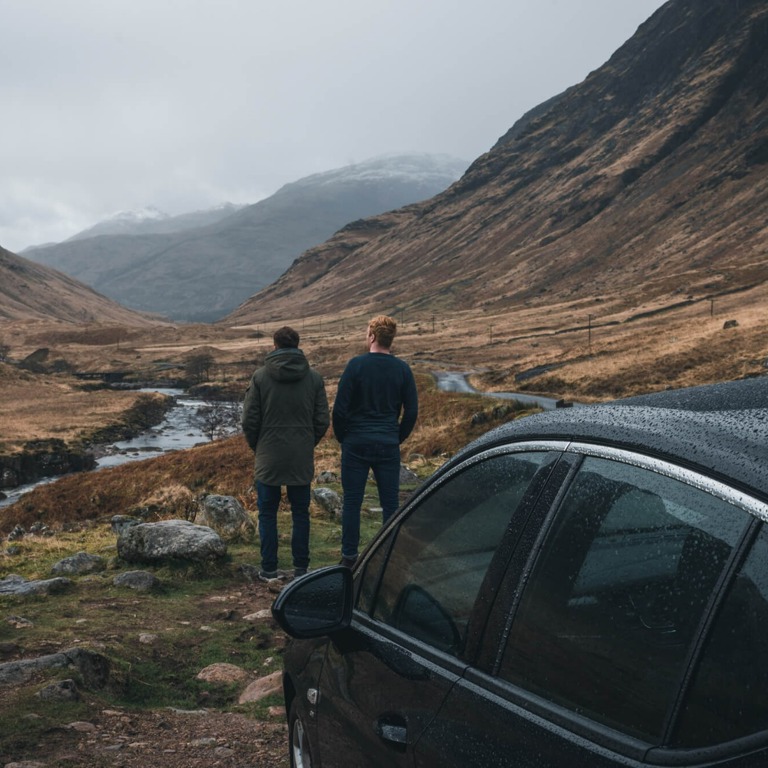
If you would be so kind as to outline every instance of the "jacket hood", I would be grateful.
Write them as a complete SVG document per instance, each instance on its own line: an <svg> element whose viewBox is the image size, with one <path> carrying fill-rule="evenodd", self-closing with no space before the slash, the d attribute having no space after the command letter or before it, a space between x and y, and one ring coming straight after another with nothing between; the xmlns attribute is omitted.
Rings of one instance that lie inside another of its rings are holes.
<svg viewBox="0 0 768 768"><path fill-rule="evenodd" d="M285 382L298 381L306 375L309 369L309 365L304 354L300 349L292 348L283 348L274 350L266 355L265 366L270 377L278 381Z"/></svg>

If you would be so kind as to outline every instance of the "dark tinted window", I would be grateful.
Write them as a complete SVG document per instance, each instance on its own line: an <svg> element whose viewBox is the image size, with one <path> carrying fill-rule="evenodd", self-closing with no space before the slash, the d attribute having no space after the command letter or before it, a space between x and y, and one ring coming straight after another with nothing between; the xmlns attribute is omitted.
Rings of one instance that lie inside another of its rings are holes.
<svg viewBox="0 0 768 768"><path fill-rule="evenodd" d="M399 527L391 552L378 586L373 586L378 569L368 566L361 587L361 607L371 606L375 618L449 653L458 654L463 647L470 615L490 562L519 503L546 454L542 453L497 455L476 463L451 477L415 507Z"/></svg>
<svg viewBox="0 0 768 768"><path fill-rule="evenodd" d="M726 741L768 729L768 534L763 527L751 553L730 588L723 608L716 621L713 634L705 649L703 659L685 708L675 745L682 747L700 747Z"/></svg>
<svg viewBox="0 0 768 768"><path fill-rule="evenodd" d="M513 622L500 673L506 679L538 695L629 734L655 743L660 738L666 712L679 686L686 653L716 581L749 516L702 491L650 471L603 459L587 458L559 509L526 587Z"/></svg>

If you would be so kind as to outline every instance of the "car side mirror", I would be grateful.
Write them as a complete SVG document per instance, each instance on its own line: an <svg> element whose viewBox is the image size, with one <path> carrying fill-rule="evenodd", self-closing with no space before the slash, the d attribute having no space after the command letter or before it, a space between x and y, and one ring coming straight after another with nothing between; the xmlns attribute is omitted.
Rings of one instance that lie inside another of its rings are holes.
<svg viewBox="0 0 768 768"><path fill-rule="evenodd" d="M277 597L272 607L273 616L280 626L292 637L300 639L312 638L332 634L348 627L351 621L353 601L352 571L348 568L341 566L332 566L311 572L285 587Z"/></svg>

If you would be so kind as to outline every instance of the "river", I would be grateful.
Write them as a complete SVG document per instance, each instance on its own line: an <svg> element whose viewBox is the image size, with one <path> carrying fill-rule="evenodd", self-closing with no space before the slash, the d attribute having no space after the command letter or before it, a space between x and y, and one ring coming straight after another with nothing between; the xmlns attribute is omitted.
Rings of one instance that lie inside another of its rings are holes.
<svg viewBox="0 0 768 768"><path fill-rule="evenodd" d="M202 400L187 396L183 389L145 388L140 392L157 392L175 397L175 406L168 411L163 422L132 439L120 441L99 448L95 471L105 468L118 466L130 462L155 457L170 451L190 448L198 444L208 442L208 438L195 422L195 416ZM34 483L4 490L5 499L0 499L0 508L10 505L37 486L52 482L61 476L39 479Z"/></svg>
<svg viewBox="0 0 768 768"><path fill-rule="evenodd" d="M513 392L481 392L472 387L467 380L467 374L460 372L436 372L435 376L438 388L443 391L450 392L462 392L480 394L484 396L502 399L511 399L524 404L536 405L545 410L551 410L556 408L559 401L552 398Z"/></svg>
<svg viewBox="0 0 768 768"><path fill-rule="evenodd" d="M147 388L141 392L159 392L176 397L176 405L168 411L163 422L132 439L120 441L100 449L95 472L99 469L118 466L130 462L155 457L170 451L186 449L201 443L208 442L208 438L195 423L195 415L202 401L188 396L180 389ZM474 393L501 399L513 399L523 403L537 405L546 410L555 409L558 400L526 394L503 392L479 392L468 383L465 372L439 372L435 374L438 387L441 391ZM43 478L34 483L5 490L6 499L0 499L0 508L10 505L37 486L54 481L59 477Z"/></svg>

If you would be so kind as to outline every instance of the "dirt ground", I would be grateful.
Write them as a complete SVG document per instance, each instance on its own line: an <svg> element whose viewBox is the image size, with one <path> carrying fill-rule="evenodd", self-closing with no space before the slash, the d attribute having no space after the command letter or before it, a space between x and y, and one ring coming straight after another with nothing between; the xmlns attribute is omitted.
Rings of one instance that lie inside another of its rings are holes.
<svg viewBox="0 0 768 768"><path fill-rule="evenodd" d="M167 710L137 713L105 709L89 721L75 722L62 729L46 734L46 738L32 754L22 756L15 762L6 763L6 768L183 768L202 766L209 768L288 768L287 728L283 719L277 717L271 722L259 722L239 714L205 711L186 712Z"/></svg>
<svg viewBox="0 0 768 768"><path fill-rule="evenodd" d="M289 768L288 738L284 707L271 706L262 720L248 715L211 708L138 710L115 707L105 708L103 701L87 690L81 690L82 702L88 703L88 715L85 719L73 720L48 728L34 747L25 747L23 755L14 751L0 753L0 765L4 768L194 768L199 765L208 768ZM269 607L274 599L276 590L261 582L237 587L238 607L249 612L261 611ZM220 605L232 605L232 588L209 593L199 604L199 620L204 623L211 622ZM273 635L276 654L284 642L284 636L278 632ZM58 648L38 648L31 656L53 652ZM26 716L31 719L39 716L31 712ZM158 627L163 626L162 617L158 617Z"/></svg>

